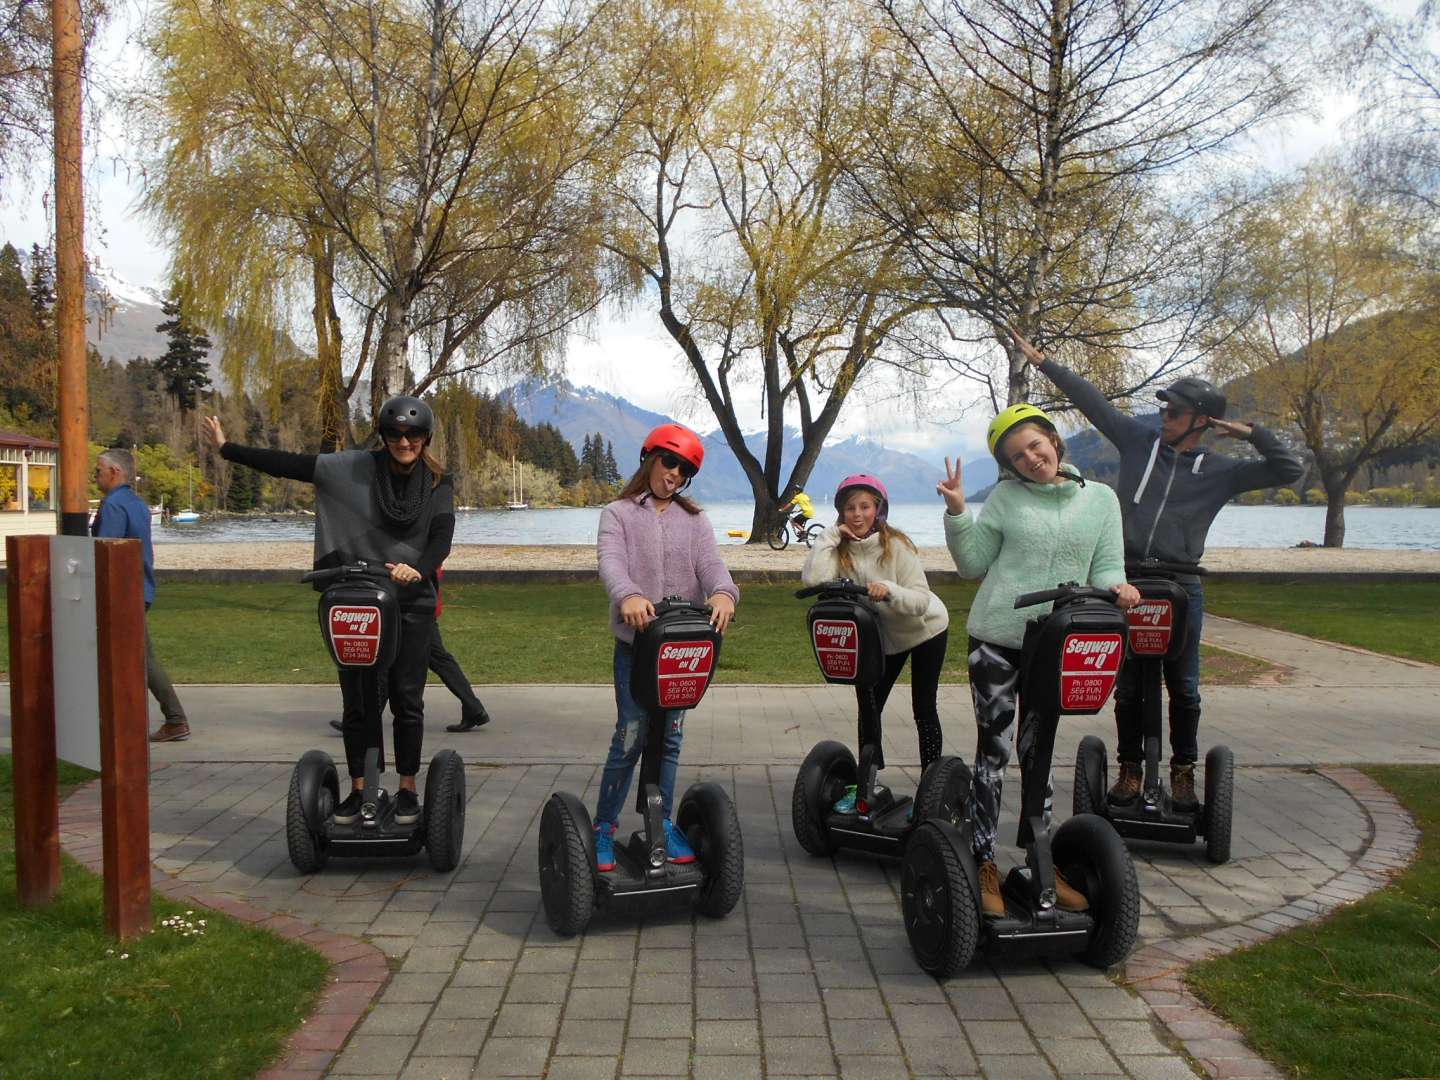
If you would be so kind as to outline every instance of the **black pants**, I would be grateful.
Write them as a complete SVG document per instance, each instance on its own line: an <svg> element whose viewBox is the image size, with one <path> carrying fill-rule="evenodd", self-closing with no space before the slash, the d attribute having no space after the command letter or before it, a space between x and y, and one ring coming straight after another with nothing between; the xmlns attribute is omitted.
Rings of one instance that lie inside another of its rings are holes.
<svg viewBox="0 0 1440 1080"><path fill-rule="evenodd" d="M909 650L886 655L884 671L879 683L871 690L856 689L859 706L859 747L874 745L877 749L876 768L884 768L884 758L881 743L881 718L885 704L908 658L912 660L911 683L912 710L917 727L921 771L940 756L943 743L937 703L938 686L948 641L948 629Z"/></svg>
<svg viewBox="0 0 1440 1080"><path fill-rule="evenodd" d="M438 621L433 624L427 665L441 680L445 687L460 701L462 722L468 724L475 722L486 715L486 710L474 691L472 685L457 660L444 646Z"/></svg>
<svg viewBox="0 0 1440 1080"><path fill-rule="evenodd" d="M349 774L353 778L363 777L365 752L372 747L381 748L380 769L385 769L384 742L380 719L383 706L382 695L387 696L393 717L395 769L402 776L414 776L419 769L423 738L423 693L426 680L435 623L433 611L402 612L399 645L394 663L385 674L372 669L341 669L339 678L342 694L342 731Z"/></svg>

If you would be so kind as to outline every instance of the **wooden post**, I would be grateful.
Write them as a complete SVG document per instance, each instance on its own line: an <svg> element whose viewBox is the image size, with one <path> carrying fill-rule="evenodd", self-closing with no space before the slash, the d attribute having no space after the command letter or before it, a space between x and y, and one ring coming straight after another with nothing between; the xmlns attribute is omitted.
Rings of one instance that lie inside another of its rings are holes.
<svg viewBox="0 0 1440 1080"><path fill-rule="evenodd" d="M79 0L52 0L53 49L52 54L56 238L56 302L55 319L58 337L58 404L61 534L85 536L88 516L89 435L84 302L83 121L83 94L84 44Z"/></svg>
<svg viewBox="0 0 1440 1080"><path fill-rule="evenodd" d="M104 916L106 929L122 941L152 929L149 842L147 701L142 555L138 539L96 541L96 604L101 737Z"/></svg>
<svg viewBox="0 0 1440 1080"><path fill-rule="evenodd" d="M17 887L18 902L26 908L51 903L60 887L58 795L52 649L49 536L7 536L6 541L8 576L7 598L11 691L11 727Z"/></svg>

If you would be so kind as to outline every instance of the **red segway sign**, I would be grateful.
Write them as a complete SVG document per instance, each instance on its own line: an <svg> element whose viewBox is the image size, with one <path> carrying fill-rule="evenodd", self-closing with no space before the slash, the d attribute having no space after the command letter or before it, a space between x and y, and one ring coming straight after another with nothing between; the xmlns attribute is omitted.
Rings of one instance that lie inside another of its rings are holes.
<svg viewBox="0 0 1440 1080"><path fill-rule="evenodd" d="M859 636L857 624L854 620L815 619L812 625L812 637L815 654L826 679L854 681L858 673L859 649Z"/></svg>
<svg viewBox="0 0 1440 1080"><path fill-rule="evenodd" d="M1061 655L1060 692L1060 709L1067 713L1097 713L1108 700L1117 678L1123 656L1122 639L1118 633L1075 633L1066 636Z"/></svg>
<svg viewBox="0 0 1440 1080"><path fill-rule="evenodd" d="M334 657L340 666L372 667L378 658L381 638L381 611L377 606L337 605L330 609L329 633Z"/></svg>
<svg viewBox="0 0 1440 1080"><path fill-rule="evenodd" d="M1144 656L1163 656L1168 652L1172 636L1173 603L1166 599L1144 599L1126 612L1130 649L1134 654Z"/></svg>
<svg viewBox="0 0 1440 1080"><path fill-rule="evenodd" d="M714 643L706 640L666 642L660 647L656 667L659 706L663 709L688 709L697 706L708 686L713 668L715 652Z"/></svg>

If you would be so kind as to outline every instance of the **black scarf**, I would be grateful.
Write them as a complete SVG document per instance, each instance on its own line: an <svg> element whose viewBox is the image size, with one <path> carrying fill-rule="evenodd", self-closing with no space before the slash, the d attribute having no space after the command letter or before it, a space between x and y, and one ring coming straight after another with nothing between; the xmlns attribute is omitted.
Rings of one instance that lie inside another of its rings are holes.
<svg viewBox="0 0 1440 1080"><path fill-rule="evenodd" d="M377 451L376 469L372 482L372 492L383 523L388 527L404 529L415 524L425 507L429 494L429 469L420 460L408 474L395 472L391 467L391 457L386 450Z"/></svg>

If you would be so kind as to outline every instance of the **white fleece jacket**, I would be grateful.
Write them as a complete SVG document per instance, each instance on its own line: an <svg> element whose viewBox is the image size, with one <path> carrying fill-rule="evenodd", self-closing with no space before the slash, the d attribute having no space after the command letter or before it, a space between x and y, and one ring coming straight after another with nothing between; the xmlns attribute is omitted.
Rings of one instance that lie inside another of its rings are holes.
<svg viewBox="0 0 1440 1080"><path fill-rule="evenodd" d="M949 627L949 614L943 602L930 590L919 558L909 545L892 540L883 559L878 533L850 545L849 549L854 567L853 571L842 571L837 558L840 535L838 526L832 524L818 535L802 570L802 581L808 586L846 577L864 586L876 581L885 584L890 593L890 600L876 604L884 653L890 655L908 650L932 638Z"/></svg>

